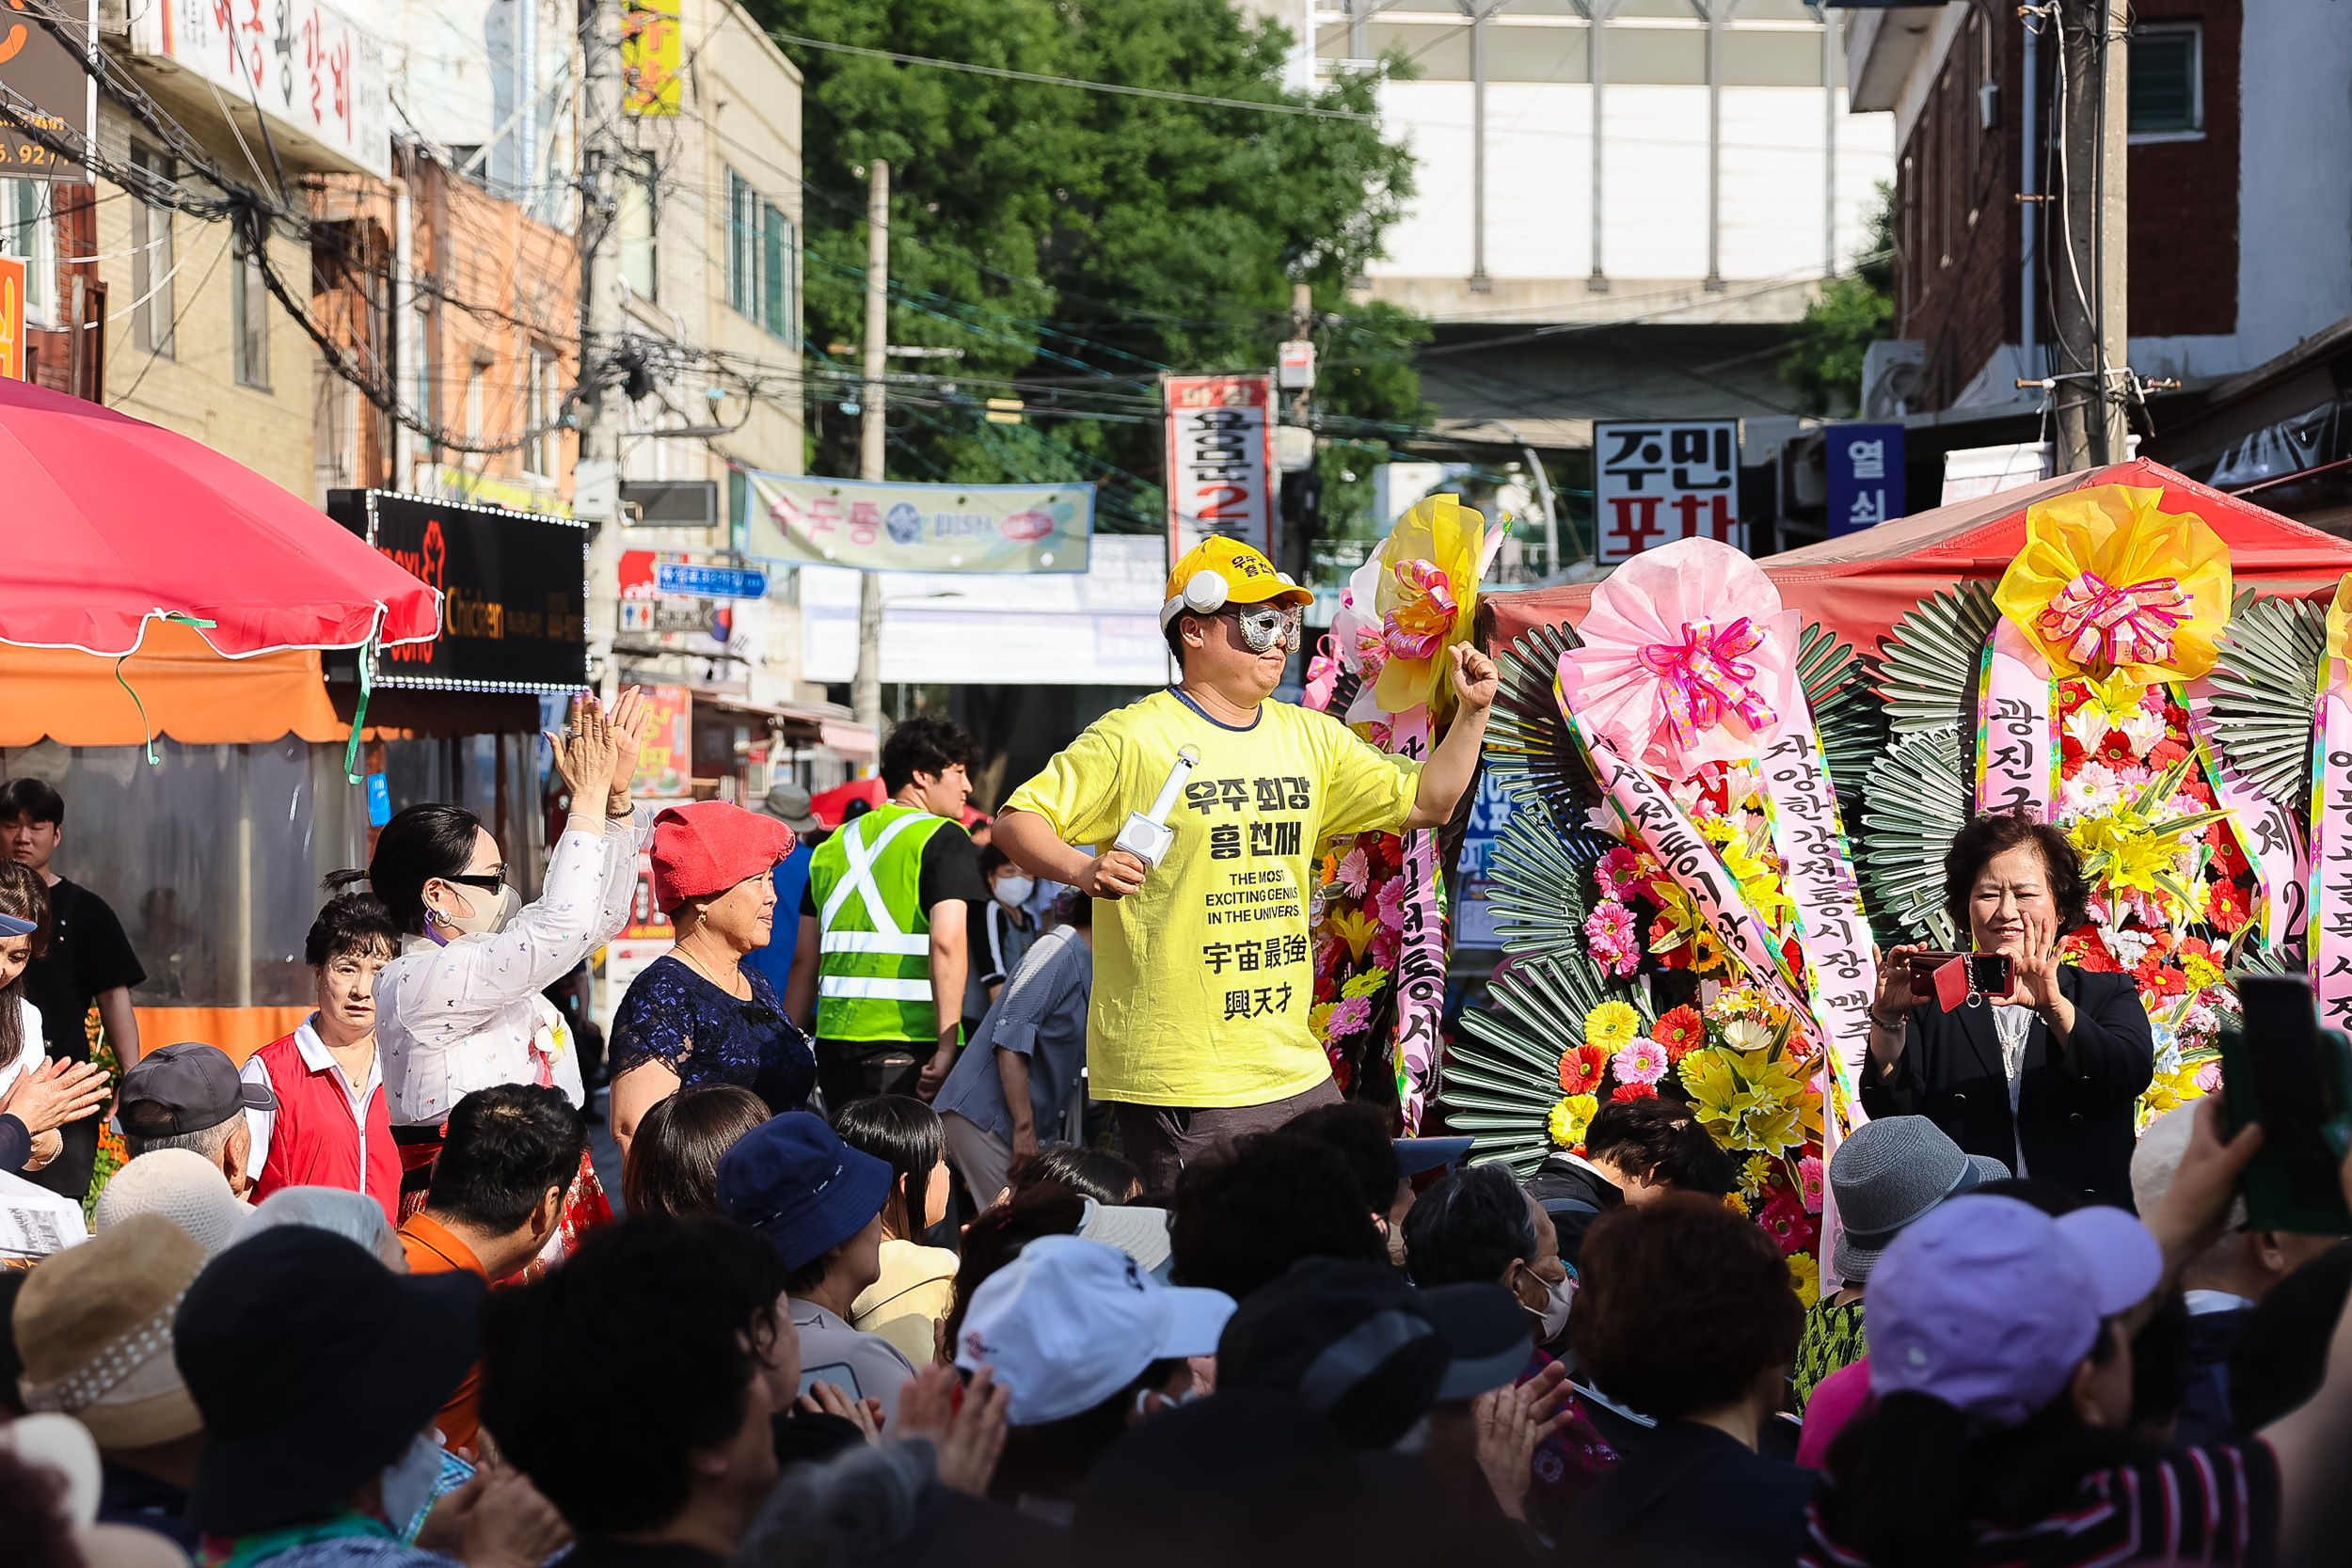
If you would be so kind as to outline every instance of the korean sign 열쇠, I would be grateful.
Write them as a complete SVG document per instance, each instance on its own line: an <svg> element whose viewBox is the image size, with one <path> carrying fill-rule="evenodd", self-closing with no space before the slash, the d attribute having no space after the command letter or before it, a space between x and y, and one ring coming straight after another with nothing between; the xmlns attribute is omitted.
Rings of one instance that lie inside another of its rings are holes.
<svg viewBox="0 0 2352 1568"><path fill-rule="evenodd" d="M1225 536L1249 545L1276 560L1274 474L1270 377L1263 375L1169 376L1163 377L1167 414L1167 480L1170 560L1178 560L1210 535Z"/></svg>
<svg viewBox="0 0 2352 1568"><path fill-rule="evenodd" d="M1084 572L1088 569L1095 489L1091 483L981 485L871 483L751 471L746 553L755 557L876 571L950 573Z"/></svg>
<svg viewBox="0 0 2352 1568"><path fill-rule="evenodd" d="M1648 548L1686 538L1708 538L1745 550L1747 531L1738 517L1739 439L1736 420L1606 422L1595 424L1596 507L1599 562L1626 562Z"/></svg>
<svg viewBox="0 0 2352 1568"><path fill-rule="evenodd" d="M572 691L586 684L585 591L586 527L567 520L377 491L338 490L329 492L327 515L441 594L442 632L431 641L385 647L376 653L373 681L378 686L517 691Z"/></svg>
<svg viewBox="0 0 2352 1568"><path fill-rule="evenodd" d="M95 79L79 55L96 22L92 0L9 0L0 14L0 177L76 182L89 178L85 166L35 135L35 128L52 139L72 144L87 141L95 123Z"/></svg>
<svg viewBox="0 0 2352 1568"><path fill-rule="evenodd" d="M683 52L679 0L630 0L624 12L623 58L625 113L639 117L675 117L681 111Z"/></svg>
<svg viewBox="0 0 2352 1568"><path fill-rule="evenodd" d="M1831 426L1824 434L1826 465L1828 533L1832 537L1856 532L1903 515L1906 510L1904 469L1904 427L1899 424L1842 424Z"/></svg>
<svg viewBox="0 0 2352 1568"><path fill-rule="evenodd" d="M389 178L390 150L389 77L381 40L321 0L155 0L132 8L132 45L140 54L167 57L220 87L234 104L256 104L276 125L379 178Z"/></svg>

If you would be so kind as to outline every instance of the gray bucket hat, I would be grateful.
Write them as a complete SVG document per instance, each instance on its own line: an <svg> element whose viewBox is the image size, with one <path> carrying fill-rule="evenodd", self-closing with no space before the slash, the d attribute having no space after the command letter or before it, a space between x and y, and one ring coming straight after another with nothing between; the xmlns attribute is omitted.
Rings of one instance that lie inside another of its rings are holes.
<svg viewBox="0 0 2352 1568"><path fill-rule="evenodd" d="M1832 1269L1849 1284L1864 1282L1883 1250L1904 1227L1945 1201L1990 1181L2005 1180L2011 1174L2002 1161L1966 1154L1932 1120L1921 1116L1895 1116L1867 1121L1842 1139L1830 1164L1829 1180L1840 1225L1832 1254Z"/></svg>

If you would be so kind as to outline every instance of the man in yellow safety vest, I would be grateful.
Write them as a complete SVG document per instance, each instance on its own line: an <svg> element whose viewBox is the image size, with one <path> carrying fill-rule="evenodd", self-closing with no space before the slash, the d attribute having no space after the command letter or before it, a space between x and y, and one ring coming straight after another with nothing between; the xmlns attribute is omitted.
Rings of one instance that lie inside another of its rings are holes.
<svg viewBox="0 0 2352 1568"><path fill-rule="evenodd" d="M977 851L960 822L970 789L967 767L973 744L964 731L947 721L919 718L898 724L882 750L881 765L886 802L847 822L814 851L800 909L801 932L785 994L787 1010L806 1028L813 1018L819 1085L830 1111L866 1096L898 1092L930 1100L953 1066L960 1040L967 960L967 911L991 896L977 870Z"/></svg>

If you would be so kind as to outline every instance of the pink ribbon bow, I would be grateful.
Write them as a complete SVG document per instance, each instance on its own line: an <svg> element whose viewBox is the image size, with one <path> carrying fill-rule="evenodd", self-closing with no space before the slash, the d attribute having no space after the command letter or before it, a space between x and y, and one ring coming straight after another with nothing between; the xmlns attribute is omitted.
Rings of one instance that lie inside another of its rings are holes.
<svg viewBox="0 0 2352 1568"><path fill-rule="evenodd" d="M1751 731L1759 735L1776 721L1776 714L1751 683L1757 677L1757 668L1740 657L1759 648L1763 638L1744 615L1718 631L1710 619L1685 623L1682 643L1660 643L1644 646L1639 657L1643 666L1660 676L1660 696L1678 745L1687 747L1722 721L1725 708L1736 711Z"/></svg>
<svg viewBox="0 0 2352 1568"><path fill-rule="evenodd" d="M1437 653L1454 624L1457 607L1448 578L1433 562L1416 559L1401 562L1394 567L1400 599L1396 608L1383 616L1382 638L1389 654L1406 658L1428 658Z"/></svg>
<svg viewBox="0 0 2352 1568"><path fill-rule="evenodd" d="M1316 654L1309 661L1302 705L1319 710L1327 710L1335 690L1342 665L1334 637L1327 633L1318 641Z"/></svg>
<svg viewBox="0 0 2352 1568"><path fill-rule="evenodd" d="M2052 600L2040 618L2041 630L2065 646L2069 657L2085 667L2111 668L2131 663L2164 663L2173 655L2172 630L2191 617L2193 601L2173 578L2150 578L2117 588L2093 572L2079 572Z"/></svg>

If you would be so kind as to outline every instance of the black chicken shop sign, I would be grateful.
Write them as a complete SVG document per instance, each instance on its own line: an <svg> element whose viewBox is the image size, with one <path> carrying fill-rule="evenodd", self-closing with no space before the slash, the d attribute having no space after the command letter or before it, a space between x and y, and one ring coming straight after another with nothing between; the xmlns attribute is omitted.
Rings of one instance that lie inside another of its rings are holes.
<svg viewBox="0 0 2352 1568"><path fill-rule="evenodd" d="M588 676L585 625L587 527L569 519L374 490L330 491L326 511L336 520L442 594L441 632L433 641L383 647L376 652L373 682L382 687L516 692L564 692L582 689Z"/></svg>

